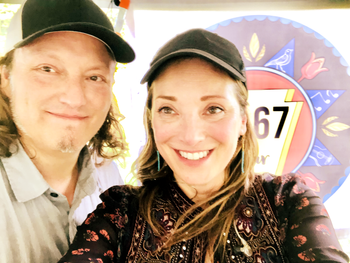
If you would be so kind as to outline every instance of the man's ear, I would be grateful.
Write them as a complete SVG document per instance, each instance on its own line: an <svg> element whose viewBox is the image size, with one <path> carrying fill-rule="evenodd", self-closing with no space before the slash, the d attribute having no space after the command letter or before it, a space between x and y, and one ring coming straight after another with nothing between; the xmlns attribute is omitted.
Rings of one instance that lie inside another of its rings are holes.
<svg viewBox="0 0 350 263"><path fill-rule="evenodd" d="M10 87L10 73L8 69L5 65L1 65L3 66L0 66L0 86L3 93L8 97L10 97L11 92Z"/></svg>

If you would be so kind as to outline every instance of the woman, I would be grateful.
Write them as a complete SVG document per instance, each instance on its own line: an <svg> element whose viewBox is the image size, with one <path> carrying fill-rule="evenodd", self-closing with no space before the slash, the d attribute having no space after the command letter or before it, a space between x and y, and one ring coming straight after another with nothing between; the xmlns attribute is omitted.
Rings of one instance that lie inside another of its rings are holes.
<svg viewBox="0 0 350 263"><path fill-rule="evenodd" d="M143 186L134 188L126 186L114 186L101 195L103 202L86 220L80 228L74 242L61 262L261 262L347 262L348 258L341 250L330 221L320 199L295 175L276 176L254 174L254 165L258 154L257 143L247 110L247 92L243 60L233 44L217 35L201 29L194 29L177 36L159 50L141 83L148 82L148 96L144 117L148 141L136 163L136 171Z"/></svg>

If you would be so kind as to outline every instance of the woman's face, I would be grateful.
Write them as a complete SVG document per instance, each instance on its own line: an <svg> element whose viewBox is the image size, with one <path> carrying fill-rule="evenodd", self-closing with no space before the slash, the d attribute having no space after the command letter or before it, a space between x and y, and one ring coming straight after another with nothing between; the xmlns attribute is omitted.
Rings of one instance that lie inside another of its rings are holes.
<svg viewBox="0 0 350 263"><path fill-rule="evenodd" d="M237 84L226 74L217 70L210 64L197 58L177 62L167 68L152 84L153 92L152 105L152 127L157 148L159 152L173 171L175 178L179 184L202 187L213 189L222 186L225 176L225 169L235 153L239 137L246 133L246 116L242 114L235 93Z"/></svg>

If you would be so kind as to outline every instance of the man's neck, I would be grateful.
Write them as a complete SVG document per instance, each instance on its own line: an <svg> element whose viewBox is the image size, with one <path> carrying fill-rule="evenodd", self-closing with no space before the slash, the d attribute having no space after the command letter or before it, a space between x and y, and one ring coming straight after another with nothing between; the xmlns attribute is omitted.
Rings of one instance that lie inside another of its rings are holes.
<svg viewBox="0 0 350 263"><path fill-rule="evenodd" d="M56 151L37 148L22 143L23 147L25 151L48 184L54 189L60 193L66 196L69 203L71 205L73 200L75 188L77 183L79 173L78 166L78 160L80 152L64 153L60 151Z"/></svg>

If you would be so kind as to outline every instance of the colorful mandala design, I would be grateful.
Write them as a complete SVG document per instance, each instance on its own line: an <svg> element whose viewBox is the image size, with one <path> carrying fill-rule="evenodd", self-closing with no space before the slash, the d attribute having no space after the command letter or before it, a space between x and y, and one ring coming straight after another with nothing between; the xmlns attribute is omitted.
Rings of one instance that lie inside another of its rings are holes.
<svg viewBox="0 0 350 263"><path fill-rule="evenodd" d="M257 172L269 172L279 175L291 172L299 174L311 188L317 194L325 201L340 187L350 173L349 161L350 157L350 119L348 115L350 111L350 67L331 43L315 31L294 21L274 16L246 16L230 19L214 25L207 29L226 38L236 45L242 56L246 66L246 71L249 93L250 113L259 141L260 151L256 166Z"/></svg>

